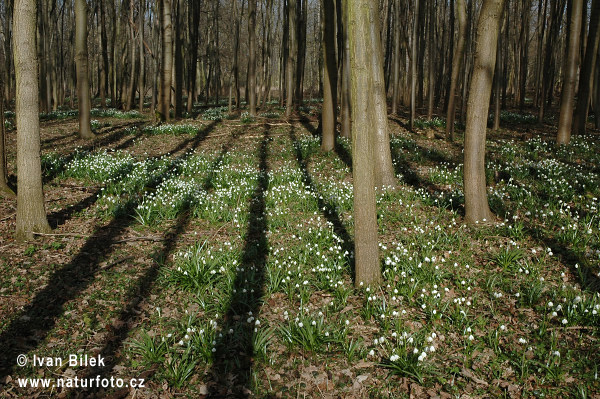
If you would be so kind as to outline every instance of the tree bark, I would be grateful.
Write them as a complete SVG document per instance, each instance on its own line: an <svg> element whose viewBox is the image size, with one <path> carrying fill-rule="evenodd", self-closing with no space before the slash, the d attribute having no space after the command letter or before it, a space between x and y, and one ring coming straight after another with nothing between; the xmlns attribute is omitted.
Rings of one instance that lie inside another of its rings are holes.
<svg viewBox="0 0 600 399"><path fill-rule="evenodd" d="M334 0L322 0L323 14L323 25L322 56L324 61L323 82L323 103L321 117L322 140L320 148L324 151L330 151L334 149L335 145L336 121L337 99L337 70L335 42L336 38L335 33L335 5Z"/></svg>
<svg viewBox="0 0 600 399"><path fill-rule="evenodd" d="M560 113L559 117L557 139L557 144L561 145L565 145L570 142L573 114L573 110L576 82L577 84L577 71L579 63L580 40L581 26L581 17L583 9L583 0L573 0L568 4L572 7L571 14L569 40L566 48L563 78L563 85L561 97Z"/></svg>
<svg viewBox="0 0 600 399"><path fill-rule="evenodd" d="M141 0L140 5L138 18L139 18L138 24L139 26L138 30L139 40L139 59L140 57L139 72L138 82L139 90L139 112L143 114L146 87L145 89L145 63L144 40L145 10L145 6L146 0Z"/></svg>
<svg viewBox="0 0 600 399"><path fill-rule="evenodd" d="M374 28L372 23L379 18L373 0L354 0L345 2L348 11L351 73L351 96L353 121L352 125L354 198L355 260L355 283L357 287L364 285L375 285L381 283L381 274L378 247L378 231L374 182L375 166L372 160L375 154L376 124L374 119L375 111L374 107L376 86L372 78L372 63L379 63L378 67L382 69L381 54L375 54L375 49L371 47L370 35Z"/></svg>
<svg viewBox="0 0 600 399"><path fill-rule="evenodd" d="M6 132L4 112L5 111L4 102L4 95L2 95L4 88L4 75L0 79L0 195L4 195L12 197L16 195L8 185L8 175L6 153Z"/></svg>
<svg viewBox="0 0 600 399"><path fill-rule="evenodd" d="M288 36L288 42L289 40L286 68L286 118L290 117L292 113L294 105L293 102L294 96L295 78L294 74L297 54L296 27L296 0L288 0L288 27L289 31Z"/></svg>
<svg viewBox="0 0 600 399"><path fill-rule="evenodd" d="M491 222L492 214L488 204L486 188L485 162L486 129L492 85L492 81L498 42L497 40L500 22L505 0L484 0L480 14L477 31L477 41L474 58L474 68L469 91L465 137L464 162L465 221L470 224Z"/></svg>
<svg viewBox="0 0 600 399"><path fill-rule="evenodd" d="M248 12L249 18L248 22L249 44L248 80L248 88L249 102L248 100L249 108L249 112L251 116L256 116L257 108L256 100L257 96L256 91L256 10L257 4L256 0L249 0L249 7Z"/></svg>
<svg viewBox="0 0 600 399"><path fill-rule="evenodd" d="M171 87L172 67L173 62L172 35L172 23L171 18L172 4L171 0L161 0L162 10L161 16L162 18L162 46L161 85L162 87L160 95L159 108L159 116L162 121L170 120Z"/></svg>
<svg viewBox="0 0 600 399"><path fill-rule="evenodd" d="M17 196L16 239L21 240L32 239L35 232L46 233L51 230L46 217L42 179L40 152L39 110L38 93L38 61L36 51L36 0L15 0L14 9L13 29L15 42L19 44L14 47L14 58L16 78L16 113L17 135L17 166L18 174L17 179L18 191Z"/></svg>
<svg viewBox="0 0 600 399"><path fill-rule="evenodd" d="M77 74L77 89L79 120L79 134L82 139L90 139L95 137L91 129L90 115L91 103L90 91L88 73L87 27L87 7L86 0L75 0L75 7L76 26L75 51L75 59Z"/></svg>
<svg viewBox="0 0 600 399"><path fill-rule="evenodd" d="M458 21L458 38L455 52L453 56L452 65L452 70L450 87L448 97L448 106L446 122L446 135L451 141L455 141L454 126L456 109L456 94L459 77L464 56L466 33L467 28L466 7L465 0L456 0L456 13Z"/></svg>
<svg viewBox="0 0 600 399"><path fill-rule="evenodd" d="M600 0L593 0L590 21L589 31L584 61L581 69L579 89L577 102L577 106L575 112L573 124L573 132L576 134L585 134L591 93L594 81L594 71L599 50L600 34Z"/></svg>
<svg viewBox="0 0 600 399"><path fill-rule="evenodd" d="M413 21L412 30L412 38L411 61L411 93L410 110L409 129L414 132L414 122L416 118L417 84L417 50L418 42L417 37L419 21L419 5L422 1L415 0Z"/></svg>
<svg viewBox="0 0 600 399"><path fill-rule="evenodd" d="M394 41L393 64L393 78L392 91L393 95L392 102L392 114L397 114L400 92L400 63L401 59L400 48L400 36L401 31L400 20L401 15L400 8L400 1L396 0L394 3L394 17L395 21L394 26Z"/></svg>

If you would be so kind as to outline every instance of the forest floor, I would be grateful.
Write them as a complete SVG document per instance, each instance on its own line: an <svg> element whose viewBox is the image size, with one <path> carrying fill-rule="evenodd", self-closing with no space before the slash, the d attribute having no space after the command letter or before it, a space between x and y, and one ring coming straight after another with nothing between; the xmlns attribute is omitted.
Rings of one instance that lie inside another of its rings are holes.
<svg viewBox="0 0 600 399"><path fill-rule="evenodd" d="M94 111L96 139L88 143L77 138L77 121L72 112L56 112L42 117L42 152L47 213L54 232L24 243L14 240L16 201L0 197L0 397L197 398L209 397L296 398L525 398L600 398L598 324L600 320L600 132L590 129L587 137L575 137L570 146L554 147L555 123L537 125L532 115L504 112L501 131L489 133L487 164L490 205L498 219L474 229L463 225L462 134L454 144L443 140L443 121L418 121L419 133L407 132L405 118L390 118L391 146L399 184L378 192L379 239L384 282L381 287L352 288L353 221L350 143L340 138L335 153L322 153L316 131L318 105L308 103L289 123L277 107L253 119L245 114L228 117L225 107L201 111L196 117L161 126L136 113ZM97 378L144 379L144 387L61 388L56 383ZM69 355L101 358L102 367L69 364ZM15 130L8 130L9 168L14 171ZM26 378L48 378L50 388L32 387ZM26 366L17 365L18 354L25 354Z"/></svg>

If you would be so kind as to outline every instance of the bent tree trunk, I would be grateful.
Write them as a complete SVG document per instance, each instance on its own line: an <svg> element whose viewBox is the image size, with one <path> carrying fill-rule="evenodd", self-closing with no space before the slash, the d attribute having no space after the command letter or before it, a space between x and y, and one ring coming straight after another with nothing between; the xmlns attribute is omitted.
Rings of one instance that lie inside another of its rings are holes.
<svg viewBox="0 0 600 399"><path fill-rule="evenodd" d="M376 127L374 103L376 99L374 94L375 84L369 64L381 62L381 55L376 56L370 42L370 31L374 28L372 24L378 17L377 8L372 0L355 0L346 2L349 27L348 31L350 48L351 80L352 127L352 141L354 192L355 258L355 282L357 286L377 284L381 281L381 275L378 250L376 202L374 182L375 166L372 160L375 154ZM380 63L379 67L384 68Z"/></svg>
<svg viewBox="0 0 600 399"><path fill-rule="evenodd" d="M39 109L38 94L38 62L36 50L36 0L15 0L13 27L15 43L19 43L14 49L14 56L16 80L16 113L17 135L17 168L18 172L17 183L18 187L16 225L16 236L18 240L32 239L34 232L46 233L51 230L46 217L43 192L40 153Z"/></svg>
<svg viewBox="0 0 600 399"><path fill-rule="evenodd" d="M474 67L469 90L464 149L464 181L465 203L465 219L468 224L472 224L491 221L492 216L487 199L485 169L485 157L486 129L495 63L499 26L505 0L485 0L482 6L477 29L477 43L474 58Z"/></svg>
<svg viewBox="0 0 600 399"><path fill-rule="evenodd" d="M86 0L75 0L75 16L76 22L75 57L77 81L78 108L79 116L79 134L82 139L90 139L95 136L91 129L90 113L91 107L90 89L89 85L88 70L87 30L87 5Z"/></svg>
<svg viewBox="0 0 600 399"><path fill-rule="evenodd" d="M563 78L564 83L562 89L560 111L558 126L557 140L557 144L561 145L565 145L570 142L573 114L573 109L579 59L579 49L583 4L583 0L574 0L568 4L571 8L571 15L569 41L566 49L565 60L565 64Z"/></svg>

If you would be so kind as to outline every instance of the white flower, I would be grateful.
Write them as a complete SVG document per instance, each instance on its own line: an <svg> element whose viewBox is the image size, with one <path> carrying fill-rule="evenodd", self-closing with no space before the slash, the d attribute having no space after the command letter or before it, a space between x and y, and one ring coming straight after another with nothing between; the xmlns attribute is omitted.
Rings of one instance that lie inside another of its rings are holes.
<svg viewBox="0 0 600 399"><path fill-rule="evenodd" d="M375 354L374 350L370 350L369 355L370 356L374 356Z"/></svg>
<svg viewBox="0 0 600 399"><path fill-rule="evenodd" d="M567 319L563 319L562 322L563 325L566 325L568 323Z"/></svg>
<svg viewBox="0 0 600 399"><path fill-rule="evenodd" d="M469 341L473 341L474 340L474 336L473 335L469 335L468 338Z"/></svg>
<svg viewBox="0 0 600 399"><path fill-rule="evenodd" d="M527 342L527 340L521 337L522 338L519 338L518 342L521 344L526 344Z"/></svg>

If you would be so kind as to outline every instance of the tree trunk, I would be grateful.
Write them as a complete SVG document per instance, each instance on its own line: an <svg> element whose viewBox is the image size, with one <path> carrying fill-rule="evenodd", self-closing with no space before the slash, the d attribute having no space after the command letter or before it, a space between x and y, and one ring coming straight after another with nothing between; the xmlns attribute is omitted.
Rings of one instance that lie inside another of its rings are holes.
<svg viewBox="0 0 600 399"><path fill-rule="evenodd" d="M573 132L576 134L585 134L591 93L594 81L594 70L599 49L600 33L600 0L594 0L592 4L592 9L590 21L589 31L584 61L581 69L581 73L577 103L573 124Z"/></svg>
<svg viewBox="0 0 600 399"><path fill-rule="evenodd" d="M139 54L140 62L138 83L139 87L139 112L143 114L145 95L145 63L144 40L145 9L145 4L146 0L142 0L140 3L139 14L139 22L138 20L139 28Z"/></svg>
<svg viewBox="0 0 600 399"><path fill-rule="evenodd" d="M467 28L466 7L465 0L456 0L456 13L458 21L458 39L455 52L453 56L452 65L452 70L450 87L448 97L448 106L446 122L446 135L451 141L455 141L454 126L455 122L456 94L458 82L464 56L466 33Z"/></svg>
<svg viewBox="0 0 600 399"><path fill-rule="evenodd" d="M183 4L182 0L175 0L176 4L175 11L175 41L174 61L175 89L173 98L175 102L175 118L181 118L183 113L183 58L182 47L183 41L182 32L183 22L182 18L183 10Z"/></svg>
<svg viewBox="0 0 600 399"><path fill-rule="evenodd" d="M477 31L477 41L474 59L474 68L469 91L465 136L464 161L465 221L469 224L490 222L492 217L487 198L486 186L485 161L486 130L496 53L498 42L498 32L505 0L484 0L480 14Z"/></svg>
<svg viewBox="0 0 600 399"><path fill-rule="evenodd" d="M256 91L256 10L257 4L256 0L249 0L249 7L248 12L249 18L248 22L249 44L248 80L248 85L247 83L249 97L248 101L249 107L249 112L251 116L256 116L257 108L256 100L257 96Z"/></svg>
<svg viewBox="0 0 600 399"><path fill-rule="evenodd" d="M108 70L109 66L108 53L107 37L106 28L106 20L104 6L104 0L99 1L100 21L100 39L101 55L102 59L100 65L100 89L101 107L106 109L106 93L108 85Z"/></svg>
<svg viewBox="0 0 600 399"><path fill-rule="evenodd" d="M161 84L162 88L159 103L159 116L162 121L170 121L171 84L173 58L172 39L172 23L171 18L172 4L171 0L161 0L162 10L162 46Z"/></svg>
<svg viewBox="0 0 600 399"><path fill-rule="evenodd" d="M16 195L8 185L8 175L6 153L6 133L4 111L4 95L2 95L4 88L4 75L0 79L0 195L4 195L12 197Z"/></svg>
<svg viewBox="0 0 600 399"><path fill-rule="evenodd" d="M91 103L88 70L87 30L87 7L86 0L75 0L75 7L76 26L75 51L75 59L77 74L77 89L79 120L79 134L82 139L90 139L96 136L91 131L90 117Z"/></svg>
<svg viewBox="0 0 600 399"><path fill-rule="evenodd" d="M379 63L378 67L382 69L381 54L376 54L370 40L371 33L374 29L373 22L379 19L375 3L370 0L355 0L344 2L347 8L349 32L351 73L351 96L353 121L352 126L353 181L354 191L355 267L355 283L357 287L375 285L381 283L381 274L378 247L378 233L376 203L374 184L375 166L372 160L375 154L376 125L374 104L376 87L372 77L371 63ZM375 33L379 36L379 30Z"/></svg>
<svg viewBox="0 0 600 399"><path fill-rule="evenodd" d="M303 91L304 75L306 52L307 10L307 0L298 0L297 9L297 40L298 50L296 74L295 85L295 103L302 106L303 98ZM333 14L329 17L332 17L334 26L335 26L335 19ZM333 30L333 35L335 35L335 27ZM335 11L335 6L333 8Z"/></svg>
<svg viewBox="0 0 600 399"><path fill-rule="evenodd" d="M340 107L341 109L341 130L340 132L341 136L350 139L351 137L351 115L350 70L350 60L348 34L348 20L346 10L342 5L342 17L343 21L342 25L344 46L343 44L342 69L342 75Z"/></svg>
<svg viewBox="0 0 600 399"><path fill-rule="evenodd" d="M18 240L32 239L35 232L46 233L51 230L46 217L42 179L40 152L40 141L38 87L38 61L36 51L36 0L15 0L14 9L13 29L15 42L19 44L14 47L14 58L16 78L16 113L17 135L17 168L18 172L17 183L18 188L17 199L16 236Z"/></svg>
<svg viewBox="0 0 600 399"><path fill-rule="evenodd" d="M286 68L286 119L291 116L293 109L294 90L295 84L294 71L296 63L297 52L296 33L296 0L288 0L288 27L289 31L288 36L288 42L289 40Z"/></svg>
<svg viewBox="0 0 600 399"><path fill-rule="evenodd" d="M127 88L126 109L127 111L132 110L135 96L136 63L137 57L137 49L135 37L135 32L134 28L132 24L134 19L134 5L132 0L129 4L130 5L129 16L130 21L129 28L130 62L130 74L129 84Z"/></svg>
<svg viewBox="0 0 600 399"><path fill-rule="evenodd" d="M501 58L502 52L502 47L503 39L501 29L502 31L502 26L500 26L498 36L498 47L496 53L496 59L494 75L494 119L493 130L497 132L500 128L501 106L501 90L502 68Z"/></svg>
<svg viewBox="0 0 600 399"><path fill-rule="evenodd" d="M395 21L394 26L394 40L393 63L393 78L392 91L393 95L392 102L392 114L397 114L400 92L399 88L400 80L400 63L401 59L400 48L400 37L401 29L400 20L401 16L400 7L400 1L396 0L394 3L394 17Z"/></svg>
<svg viewBox="0 0 600 399"><path fill-rule="evenodd" d="M375 141L375 186L378 188L390 187L396 184L394 169L392 161L388 128L388 122L387 103L385 81L383 65L383 54L382 43L380 39L380 34L379 19L374 19L371 24L371 28L369 38L369 45L373 52L372 56L373 60L367 65L371 67L373 90L372 96L373 100L372 107L373 113L372 120L376 130Z"/></svg>
<svg viewBox="0 0 600 399"><path fill-rule="evenodd" d="M334 149L335 145L336 120L337 100L337 70L335 42L336 38L335 33L335 5L334 0L322 0L323 14L323 26L322 55L324 61L323 82L323 103L321 117L322 140L320 148L324 151L330 151Z"/></svg>
<svg viewBox="0 0 600 399"><path fill-rule="evenodd" d="M415 0L413 20L412 31L411 67L411 93L410 110L409 129L414 132L414 122L416 117L417 85L417 50L418 42L417 37L419 21L419 5L422 1Z"/></svg>
<svg viewBox="0 0 600 399"><path fill-rule="evenodd" d="M568 4L572 7L571 14L569 40L566 48L563 78L563 85L561 97L560 113L559 117L557 139L557 144L561 145L565 145L570 142L573 114L573 108L579 61L581 22L581 17L583 9L583 0L573 0Z"/></svg>
<svg viewBox="0 0 600 399"><path fill-rule="evenodd" d="M429 23L427 37L428 35L428 48L429 46L428 55L428 112L427 117L429 121L433 118L434 102L434 66L435 60L434 43L434 33L435 4L435 0L429 0ZM433 138L432 136L429 138Z"/></svg>

